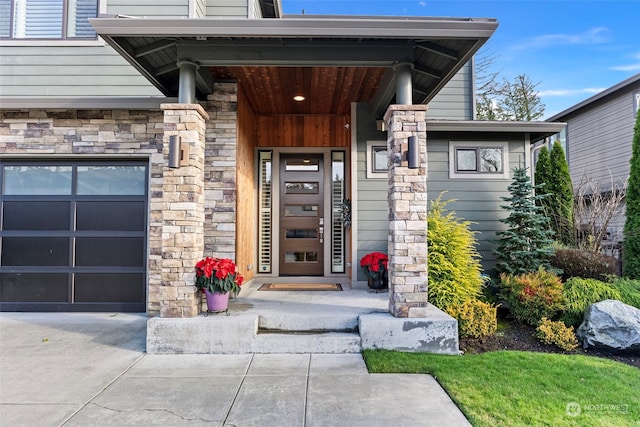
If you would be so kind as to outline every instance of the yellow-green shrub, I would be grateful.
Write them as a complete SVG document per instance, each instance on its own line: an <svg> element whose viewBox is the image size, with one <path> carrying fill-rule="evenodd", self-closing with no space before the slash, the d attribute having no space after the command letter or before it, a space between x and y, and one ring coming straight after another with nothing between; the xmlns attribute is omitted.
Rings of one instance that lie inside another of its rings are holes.
<svg viewBox="0 0 640 427"><path fill-rule="evenodd" d="M441 194L437 199L431 202L428 217L427 241L428 245L428 278L429 282L428 293L429 301L442 310L454 305L458 305L468 300L477 298L481 293L484 282L481 272L480 256L476 249L477 242L474 232L470 230L471 222L462 220L456 217L454 212L445 213L448 201L441 201Z"/></svg>
<svg viewBox="0 0 640 427"><path fill-rule="evenodd" d="M536 329L536 337L545 344L557 345L556 346L566 351L572 351L578 347L578 342L573 327L567 327L562 321L551 321L546 318L542 318L541 322Z"/></svg>
<svg viewBox="0 0 640 427"><path fill-rule="evenodd" d="M447 309L447 313L458 320L459 335L461 338L468 337L476 338L493 335L496 331L497 327L497 307L473 298L459 305L451 306Z"/></svg>

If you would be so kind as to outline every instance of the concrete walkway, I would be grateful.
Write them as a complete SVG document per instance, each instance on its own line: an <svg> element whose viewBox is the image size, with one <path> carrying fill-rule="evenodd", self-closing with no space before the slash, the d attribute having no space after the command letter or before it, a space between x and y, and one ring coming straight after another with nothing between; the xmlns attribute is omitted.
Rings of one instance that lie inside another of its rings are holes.
<svg viewBox="0 0 640 427"><path fill-rule="evenodd" d="M468 422L435 380L427 375L369 374L360 354L147 355L144 348L147 317L140 315L116 314L64 314L0 313L0 426L215 426L259 427L336 426L469 426Z"/></svg>

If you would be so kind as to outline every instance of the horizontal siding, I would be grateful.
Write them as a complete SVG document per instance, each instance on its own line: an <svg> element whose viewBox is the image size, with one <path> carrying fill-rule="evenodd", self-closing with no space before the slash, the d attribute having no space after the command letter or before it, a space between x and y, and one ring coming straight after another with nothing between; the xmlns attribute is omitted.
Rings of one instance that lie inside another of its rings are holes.
<svg viewBox="0 0 640 427"><path fill-rule="evenodd" d="M427 119L471 120L473 113L473 88L471 76L471 64L469 61L445 86L433 99L428 105L429 109L426 115Z"/></svg>
<svg viewBox="0 0 640 427"><path fill-rule="evenodd" d="M75 46L71 47L57 46L49 47L41 46L7 46L0 48L0 61L3 65L0 69L0 96L23 96L28 97L51 96L65 97L70 96L160 96L160 92L156 89L122 58L108 46Z"/></svg>
<svg viewBox="0 0 640 427"><path fill-rule="evenodd" d="M107 0L107 14L119 14L133 16L162 17L189 17L189 0Z"/></svg>
<svg viewBox="0 0 640 427"><path fill-rule="evenodd" d="M499 220L508 216L508 212L500 207L506 203L501 198L510 196L507 187L511 184L511 180L499 179L449 179L449 141L462 140L466 141L470 140L469 135L439 135L429 134L427 147L428 153L428 198L430 202L446 191L442 196L442 200L452 200L447 206L448 211L454 211L458 218L473 222L470 228L477 232L476 237L478 244L477 248L481 256L483 268L488 271L494 267L496 260L493 250L495 249L496 231L504 230L505 226ZM517 167L524 163L524 142L514 136L509 143L509 158L510 168ZM496 137L472 138L476 141L502 142L506 139Z"/></svg>
<svg viewBox="0 0 640 427"><path fill-rule="evenodd" d="M583 179L589 178L600 182L602 190L610 189L612 181L618 183L628 177L634 124L632 92L640 88L639 84L605 103L597 105L567 120L567 147L570 171L574 185L578 185Z"/></svg>
<svg viewBox="0 0 640 427"><path fill-rule="evenodd" d="M207 8L206 15L208 18L217 17L240 18L245 18L249 17L249 9L248 5L250 0L207 0Z"/></svg>

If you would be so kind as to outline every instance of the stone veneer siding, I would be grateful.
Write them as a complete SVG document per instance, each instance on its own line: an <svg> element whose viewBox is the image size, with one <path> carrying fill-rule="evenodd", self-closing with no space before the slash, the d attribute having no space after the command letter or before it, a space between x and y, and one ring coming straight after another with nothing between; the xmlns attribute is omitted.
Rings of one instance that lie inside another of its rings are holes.
<svg viewBox="0 0 640 427"><path fill-rule="evenodd" d="M426 126L425 117L427 105L391 105L385 115L385 120L388 126L389 182L388 191L389 213L389 240L388 245L389 265L389 312L396 317L425 317L428 303L427 240L427 190L426 175L427 171ZM406 148L407 141L410 136L418 136L420 167L412 170L398 162Z"/></svg>
<svg viewBox="0 0 640 427"><path fill-rule="evenodd" d="M237 144L237 83L214 83L214 93L209 96L206 106L210 118L207 122L205 142L205 164L204 169L205 185L204 189L205 194L204 255L229 258L235 261L236 249L237 189L236 166Z"/></svg>

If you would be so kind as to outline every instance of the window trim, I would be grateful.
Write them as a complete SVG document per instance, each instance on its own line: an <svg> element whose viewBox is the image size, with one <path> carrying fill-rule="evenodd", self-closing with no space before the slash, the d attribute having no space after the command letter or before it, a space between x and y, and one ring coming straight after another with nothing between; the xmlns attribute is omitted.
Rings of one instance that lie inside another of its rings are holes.
<svg viewBox="0 0 640 427"><path fill-rule="evenodd" d="M509 160L509 143L504 141L498 141L494 142L490 141L449 141L449 179L473 179L498 180L510 179L508 158ZM502 159L503 165L502 172L497 173L473 171L463 172L457 171L457 149L484 149L486 148L498 148L502 149Z"/></svg>
<svg viewBox="0 0 640 427"><path fill-rule="evenodd" d="M384 152L388 150L386 141L377 141L367 141L366 152L366 157L365 161L366 165L366 177L369 179L388 179L388 170L382 171L376 170L374 167L374 155L378 148L384 148Z"/></svg>

